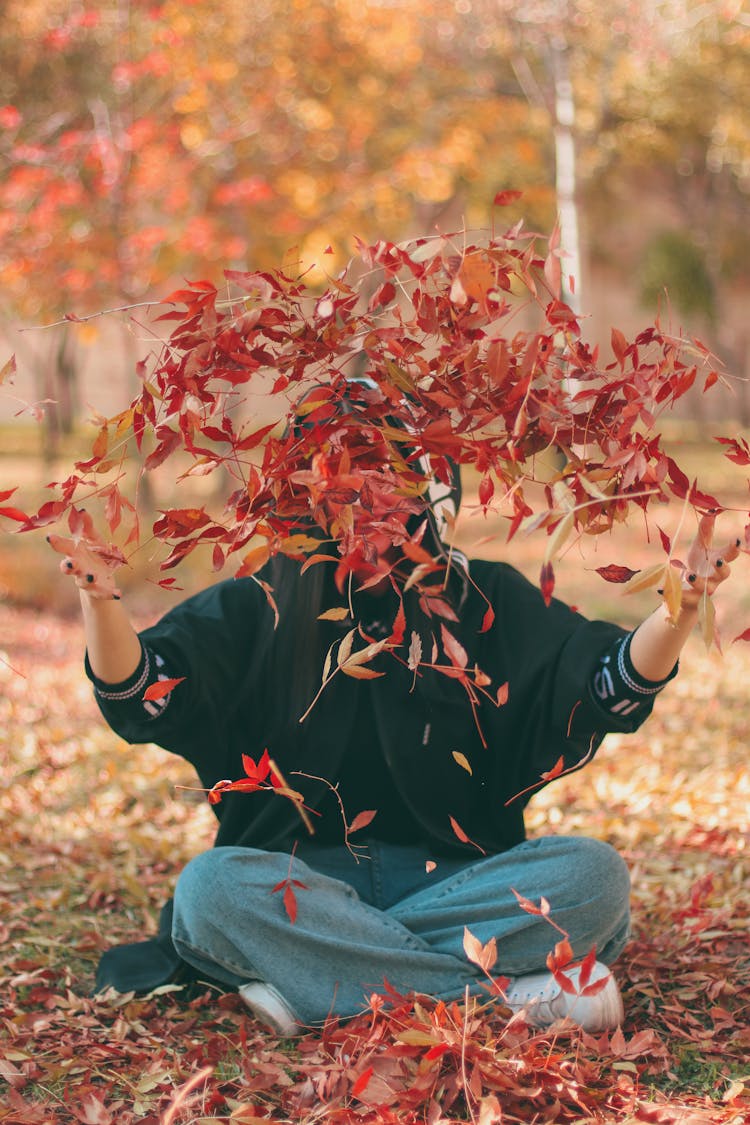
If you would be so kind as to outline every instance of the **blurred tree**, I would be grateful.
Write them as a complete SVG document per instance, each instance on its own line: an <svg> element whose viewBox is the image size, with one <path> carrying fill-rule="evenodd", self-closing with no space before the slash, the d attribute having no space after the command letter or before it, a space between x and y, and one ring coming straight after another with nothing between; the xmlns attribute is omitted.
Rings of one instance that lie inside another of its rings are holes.
<svg viewBox="0 0 750 1125"><path fill-rule="evenodd" d="M653 9L660 18L652 37L655 48L648 52L621 56L617 63L619 79L595 149L589 153L586 200L596 217L597 236L602 252L614 251L627 271L638 265L644 249L642 239L624 240L623 201L638 192L641 212L647 214L658 204L657 228L669 224L700 252L719 301L722 281L748 278L747 266L750 237L745 219L750 188L750 90L746 78L750 64L750 17L742 0L664 0Z"/></svg>
<svg viewBox="0 0 750 1125"><path fill-rule="evenodd" d="M0 282L5 319L34 319L138 302L197 274L219 280L222 267L273 267L295 243L301 260L333 274L350 255L355 235L366 240L485 225L496 190L523 189L515 214L548 231L559 208L562 221L563 276L579 273L576 228L582 213L586 246L615 259L625 275L634 275L640 251L631 216L650 192L668 191L678 221L706 257L718 300L721 278L745 267L748 131L748 20L738 0L431 0L228 0L219 6L212 0L7 0L0 51Z"/></svg>
<svg viewBox="0 0 750 1125"><path fill-rule="evenodd" d="M641 274L641 301L648 307L654 308L666 291L670 300L679 311L692 318L698 317L712 325L716 316L715 290L706 263L705 255L690 238L679 231L663 231L653 238L646 247Z"/></svg>
<svg viewBox="0 0 750 1125"><path fill-rule="evenodd" d="M167 0L162 5L69 4L48 0L25 5L9 3L2 51L0 225L4 245L0 273L5 299L27 316L101 307L107 301L135 302L176 275L246 264L273 266L294 241L307 262L332 246L331 269L351 254L353 237L398 236L434 225L451 206L450 225L486 220L497 187L535 185L524 206L531 219L548 222L553 212L543 135L520 97L497 90L497 60L481 50L467 58L460 47L455 6L445 0L393 4L350 0L271 0L251 6L231 0L218 7L210 0Z"/></svg>

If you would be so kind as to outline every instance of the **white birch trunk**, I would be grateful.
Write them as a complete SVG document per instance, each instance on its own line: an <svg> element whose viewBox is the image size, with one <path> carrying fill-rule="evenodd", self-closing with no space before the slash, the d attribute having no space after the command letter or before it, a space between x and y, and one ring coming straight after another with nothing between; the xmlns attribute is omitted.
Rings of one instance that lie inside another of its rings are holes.
<svg viewBox="0 0 750 1125"><path fill-rule="evenodd" d="M569 70L569 60L565 43L553 44L554 97L555 117L554 127L556 192L560 226L560 245L562 253L563 296L575 313L579 315L581 308L581 257L577 202L576 197L577 185L575 134L575 104Z"/></svg>

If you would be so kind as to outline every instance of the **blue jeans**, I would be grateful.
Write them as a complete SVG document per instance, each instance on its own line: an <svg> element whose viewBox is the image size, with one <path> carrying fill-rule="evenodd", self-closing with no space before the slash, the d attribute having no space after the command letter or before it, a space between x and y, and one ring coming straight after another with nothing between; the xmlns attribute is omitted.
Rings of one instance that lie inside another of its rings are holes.
<svg viewBox="0 0 750 1125"><path fill-rule="evenodd" d="M629 878L625 862L608 844L592 839L560 836L529 840L506 852L485 858L441 858L432 872L425 870L431 852L425 847L368 841L367 857L356 861L345 847L326 847L304 842L293 855L236 847L217 847L192 859L181 874L176 885L173 939L180 956L200 971L235 988L253 979L269 982L281 993L302 1025L321 1022L330 1014L350 1017L365 1008L368 995L382 989L384 978L400 992L414 991L449 1001L479 990L485 976L464 956L464 926L483 943L496 937L499 957L493 972L511 977L544 970L546 958L560 935L546 920L521 910L511 888L538 905L542 896L550 902L552 919L568 933L576 957L583 957L595 944L599 959L610 964L622 950L629 933ZM293 924L284 909L283 890L272 892L289 875L306 886L294 889L298 912Z"/></svg>

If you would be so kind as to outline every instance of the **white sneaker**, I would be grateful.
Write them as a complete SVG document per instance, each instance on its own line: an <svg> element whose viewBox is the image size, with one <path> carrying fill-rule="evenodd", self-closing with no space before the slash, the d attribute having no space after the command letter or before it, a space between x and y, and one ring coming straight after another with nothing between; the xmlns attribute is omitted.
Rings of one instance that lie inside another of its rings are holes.
<svg viewBox="0 0 750 1125"><path fill-rule="evenodd" d="M292 1036L299 1033L301 1028L286 1001L273 986L261 981L251 981L239 988L239 995L252 1014L283 1037Z"/></svg>
<svg viewBox="0 0 750 1125"><path fill-rule="evenodd" d="M512 978L505 992L507 1005L514 1011L522 1012L527 1022L536 1028L544 1028L561 1019L568 1018L588 1032L595 1033L613 1029L620 1025L624 1018L624 1008L618 985L607 966L599 962L595 962L586 988L608 977L600 990L585 996L585 989L574 993L566 993L551 973L533 974ZM578 990L581 966L565 971L565 975Z"/></svg>

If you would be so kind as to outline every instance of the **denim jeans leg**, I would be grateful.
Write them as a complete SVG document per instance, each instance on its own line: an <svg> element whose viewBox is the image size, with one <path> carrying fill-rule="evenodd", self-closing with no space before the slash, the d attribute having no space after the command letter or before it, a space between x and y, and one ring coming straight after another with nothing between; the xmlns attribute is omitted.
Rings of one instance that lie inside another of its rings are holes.
<svg viewBox="0 0 750 1125"><path fill-rule="evenodd" d="M350 1017L365 1008L368 996L383 989L384 978L399 991L415 990L446 999L462 993L466 984L476 983L476 972L463 956L431 949L428 943L381 910L362 900L350 884L316 871L295 857L291 863L291 876L305 885L294 889L297 902L296 922L292 923L285 910L281 891L273 894L273 887L285 880L290 870L290 856L247 848L219 847L195 857L180 874L175 892L173 940L182 958L203 972L234 987L256 978L272 984L284 997L301 1024L321 1023L330 1013Z"/></svg>
<svg viewBox="0 0 750 1125"><path fill-rule="evenodd" d="M625 862L612 847L601 841L583 837L550 836L529 840L508 851L479 861L427 888L402 898L387 913L438 951L461 955L465 925L483 944L494 936L498 945L497 973L513 976L544 970L547 956L562 935L544 917L522 910L514 891L538 906L543 897L550 905L549 917L568 935L576 958L582 958L595 946L598 959L609 965L620 953L630 935L629 874ZM439 860L434 875L441 873Z"/></svg>
<svg viewBox="0 0 750 1125"><path fill-rule="evenodd" d="M285 854L230 847L216 848L197 857L182 872L175 893L174 943L182 957L202 971L235 987L253 978L275 985L304 1025L321 1021L330 1013L349 1017L362 1009L369 994L382 989L384 979L401 992L417 991L443 999L459 998L468 986L477 992L482 974L464 957L463 938L465 925L482 943L495 936L499 945L496 972L513 976L544 969L546 957L560 935L544 918L522 911L512 889L537 904L546 897L555 922L569 933L576 956L584 956L595 943L601 959L610 962L620 951L629 933L628 876L624 862L610 846L588 839L550 837L527 842L510 851L474 862L466 859L438 859L435 870L426 869L429 849L370 842L370 857L356 864L345 848L300 848L305 860ZM295 889L298 916L292 925L280 894L272 889L290 875L306 885Z"/></svg>

